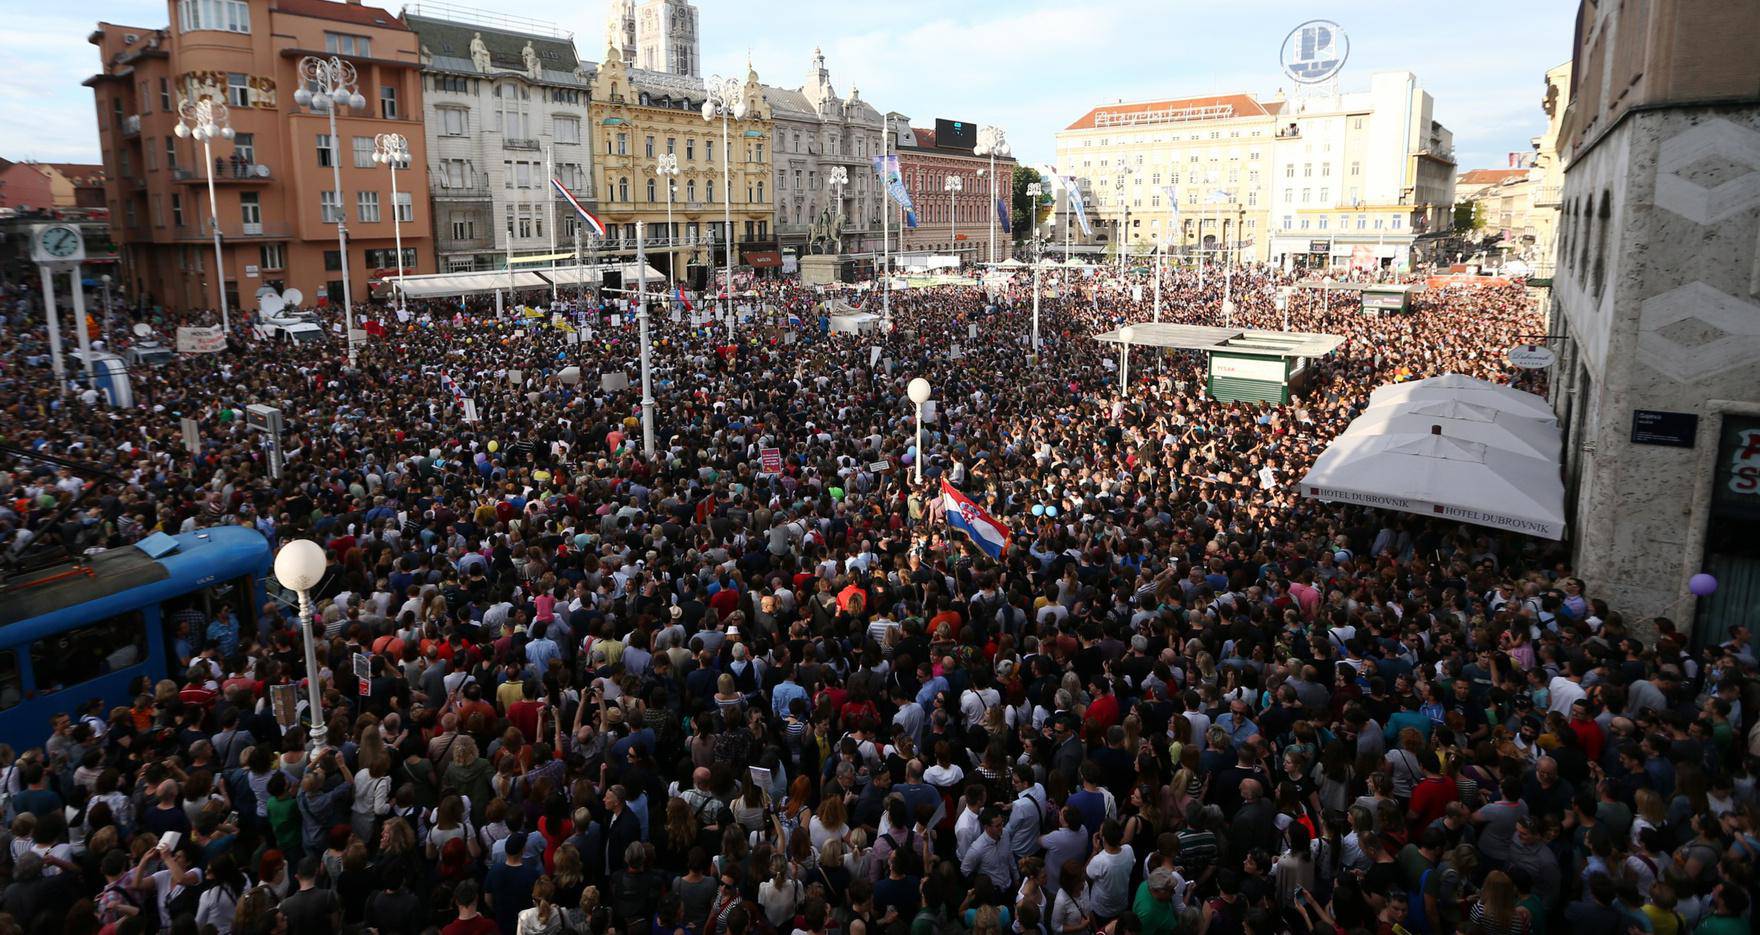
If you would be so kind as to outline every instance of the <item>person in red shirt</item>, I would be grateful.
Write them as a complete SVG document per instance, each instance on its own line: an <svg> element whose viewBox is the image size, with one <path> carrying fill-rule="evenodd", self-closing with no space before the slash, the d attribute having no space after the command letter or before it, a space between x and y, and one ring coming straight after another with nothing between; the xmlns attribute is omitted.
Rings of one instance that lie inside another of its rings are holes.
<svg viewBox="0 0 1760 935"><path fill-rule="evenodd" d="M1605 733L1601 727L1590 715L1590 709L1587 701L1580 699L1572 703L1568 726L1578 738L1585 754L1591 763L1599 763L1606 738Z"/></svg>
<svg viewBox="0 0 1760 935"><path fill-rule="evenodd" d="M545 704L537 698L540 686L536 679L529 678L524 681L522 689L523 698L509 706L507 717L510 724L519 729L524 737L530 741L538 740L538 723Z"/></svg>
<svg viewBox="0 0 1760 935"><path fill-rule="evenodd" d="M457 909L457 918L441 929L442 935L499 935L499 929L494 920L481 915L478 909L479 890L476 881L467 879L461 882L454 891L454 903Z"/></svg>
<svg viewBox="0 0 1760 935"><path fill-rule="evenodd" d="M1459 800L1459 792L1456 783L1441 776L1438 758L1432 751L1424 750L1416 756L1424 777L1413 786L1408 815L1413 834L1420 834L1432 823L1443 816L1449 803Z"/></svg>

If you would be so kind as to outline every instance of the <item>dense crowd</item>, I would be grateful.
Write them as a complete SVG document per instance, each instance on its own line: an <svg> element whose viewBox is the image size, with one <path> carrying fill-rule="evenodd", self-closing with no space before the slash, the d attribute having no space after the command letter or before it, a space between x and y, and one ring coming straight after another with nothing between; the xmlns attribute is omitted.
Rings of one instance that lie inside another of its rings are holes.
<svg viewBox="0 0 1760 935"><path fill-rule="evenodd" d="M653 314L657 457L642 456L635 325L617 310L563 308L567 328L493 312L483 298L366 313L386 323L347 369L339 343L268 347L236 332L226 353L131 372L138 408L119 412L54 392L28 284L11 291L0 346L0 439L92 465L91 471L9 463L0 531L13 542L73 497L77 548L120 547L148 533L233 524L324 545L330 566L313 595L326 747L311 753L312 713L284 729L267 702L271 687L308 679L291 595L176 620L175 670L128 705L67 711L33 750L0 750L7 846L0 849L0 930L78 933L569 932L639 935L1002 935L1611 931L1718 935L1748 931L1760 837L1754 653L1746 630L1701 647L1665 619L1631 620L1593 596L1556 543L1300 498L1293 484L1380 384L1450 372L1512 382L1502 349L1546 328L1522 285L1423 292L1411 313L1366 317L1350 294L1296 290L1289 327L1346 337L1290 405L1223 404L1205 395L1202 357L1137 349L1121 393L1116 350L1091 335L1150 315L1153 291L1138 271L1047 276L1034 354L1030 279L893 291L889 330L845 335L818 328L818 297L785 280L745 283L753 316L731 328L669 298ZM1164 273L1161 320L1219 325L1225 289L1238 327L1282 328L1275 271L1243 267L1230 276ZM945 480L1012 529L999 560L949 530L939 511ZM279 406L287 420L282 478L236 413L251 402ZM929 378L936 403L919 451L907 380ZM201 451L183 449L182 417L199 419ZM356 654L372 657L366 692L353 672ZM160 330L207 316L152 314ZM758 452L775 447L783 470L765 473Z"/></svg>

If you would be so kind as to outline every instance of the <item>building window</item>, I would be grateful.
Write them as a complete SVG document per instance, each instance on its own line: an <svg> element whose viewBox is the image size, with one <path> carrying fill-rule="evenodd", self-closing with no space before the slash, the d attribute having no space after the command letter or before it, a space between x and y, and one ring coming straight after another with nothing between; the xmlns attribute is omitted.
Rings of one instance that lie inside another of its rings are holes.
<svg viewBox="0 0 1760 935"><path fill-rule="evenodd" d="M691 180L687 182L687 201L693 203L697 202L697 190L695 180Z"/></svg>
<svg viewBox="0 0 1760 935"><path fill-rule="evenodd" d="M362 223L381 221L380 201L378 191L362 191L357 194L357 216Z"/></svg>
<svg viewBox="0 0 1760 935"><path fill-rule="evenodd" d="M397 119L399 116L397 87L388 85L381 86L380 99L382 115L383 119Z"/></svg>
<svg viewBox="0 0 1760 935"><path fill-rule="evenodd" d="M706 200L710 202L715 201L715 183L713 179L706 179Z"/></svg>
<svg viewBox="0 0 1760 935"><path fill-rule="evenodd" d="M242 164L254 164L254 134L246 133L236 133L234 139L234 151Z"/></svg>
<svg viewBox="0 0 1760 935"><path fill-rule="evenodd" d="M341 193L334 191L324 191L320 192L321 214L322 221L326 223L341 223L343 216Z"/></svg>
<svg viewBox="0 0 1760 935"><path fill-rule="evenodd" d="M654 158L655 154L655 138L652 136L645 136L644 153L646 158Z"/></svg>
<svg viewBox="0 0 1760 935"><path fill-rule="evenodd" d="M666 141L666 153L669 155L676 155L676 138L668 138Z"/></svg>
<svg viewBox="0 0 1760 935"><path fill-rule="evenodd" d="M619 181L618 190L618 196L617 200L621 202L627 202L630 200L629 195L629 181L627 177L621 177Z"/></svg>
<svg viewBox="0 0 1760 935"><path fill-rule="evenodd" d="M647 182L647 201L653 204L656 200L657 186L655 180L649 179Z"/></svg>
<svg viewBox="0 0 1760 935"><path fill-rule="evenodd" d="M1318 218L1318 229L1323 230L1328 230L1328 218L1323 215Z"/></svg>
<svg viewBox="0 0 1760 935"><path fill-rule="evenodd" d="M325 271L332 272L341 270L341 255L339 251L331 250L326 250L323 255L323 262Z"/></svg>
<svg viewBox="0 0 1760 935"><path fill-rule="evenodd" d="M173 225L180 227L184 225L184 220L181 195L174 193L171 196L171 212Z"/></svg>
<svg viewBox="0 0 1760 935"><path fill-rule="evenodd" d="M1246 203L1248 207L1257 207L1258 191L1255 189L1249 189Z"/></svg>
<svg viewBox="0 0 1760 935"><path fill-rule="evenodd" d="M686 139L686 157L687 161L695 161L695 139Z"/></svg>
<svg viewBox="0 0 1760 935"><path fill-rule="evenodd" d="M233 107L249 107L251 103L251 90L248 83L248 76L243 73L228 73L227 78L228 89L227 98L228 104Z"/></svg>
<svg viewBox="0 0 1760 935"><path fill-rule="evenodd" d="M336 156L332 139L328 134L318 134L315 138L317 154L318 167L328 168L336 165Z"/></svg>
<svg viewBox="0 0 1760 935"><path fill-rule="evenodd" d="M705 141L705 160L712 163L715 159L715 144L713 139L709 139Z"/></svg>
<svg viewBox="0 0 1760 935"><path fill-rule="evenodd" d="M178 167L175 141L175 137L168 135L165 139L165 165L168 170L176 170Z"/></svg>
<svg viewBox="0 0 1760 935"><path fill-rule="evenodd" d="M355 168L370 168L374 166L374 138L365 136L353 136L352 140L353 162Z"/></svg>
<svg viewBox="0 0 1760 935"><path fill-rule="evenodd" d="M526 96L522 88L510 83L501 85L498 91L498 128L506 139L525 139L529 137L525 104Z"/></svg>
<svg viewBox="0 0 1760 935"><path fill-rule="evenodd" d="M754 161L759 162L764 162L764 144L760 142L755 144L755 157Z"/></svg>
<svg viewBox="0 0 1760 935"><path fill-rule="evenodd" d="M371 57L371 42L369 37L348 34L325 32L325 48L328 53L364 57Z"/></svg>
<svg viewBox="0 0 1760 935"><path fill-rule="evenodd" d="M556 142L566 144L577 144L581 141L580 132L580 120L574 117L556 116L554 120L554 133Z"/></svg>
<svg viewBox="0 0 1760 935"><path fill-rule="evenodd" d="M438 109L441 127L441 134L447 136L465 136L468 132L468 123L467 112L461 109L448 107Z"/></svg>
<svg viewBox="0 0 1760 935"><path fill-rule="evenodd" d="M265 270L280 270L285 268L284 245L279 243L260 245L260 266Z"/></svg>
<svg viewBox="0 0 1760 935"><path fill-rule="evenodd" d="M225 31L244 34L250 33L249 4L244 0L179 0L179 22L182 31Z"/></svg>
<svg viewBox="0 0 1760 935"><path fill-rule="evenodd" d="M169 79L164 77L158 78L160 107L161 111L168 112L172 112L172 101L171 97Z"/></svg>
<svg viewBox="0 0 1760 935"><path fill-rule="evenodd" d="M245 227L246 233L251 233L254 228L260 232L261 216L260 195L255 192L240 193L240 202L241 220Z"/></svg>
<svg viewBox="0 0 1760 935"><path fill-rule="evenodd" d="M757 183L757 203L765 203L765 184L762 180Z"/></svg>
<svg viewBox="0 0 1760 935"><path fill-rule="evenodd" d="M620 132L616 134L616 155L627 155L627 148L628 142L626 133Z"/></svg>

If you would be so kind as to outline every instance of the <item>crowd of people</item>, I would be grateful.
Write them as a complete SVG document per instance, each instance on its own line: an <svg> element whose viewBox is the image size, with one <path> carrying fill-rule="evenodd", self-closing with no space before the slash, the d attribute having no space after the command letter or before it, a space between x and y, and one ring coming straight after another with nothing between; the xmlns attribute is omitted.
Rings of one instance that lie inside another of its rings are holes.
<svg viewBox="0 0 1760 935"><path fill-rule="evenodd" d="M1288 327L1346 338L1289 405L1223 403L1206 395L1202 357L1138 349L1121 392L1116 351L1091 335L1153 316L1144 272L1063 270L1044 279L1035 353L1030 276L891 292L887 329L847 335L817 328L819 297L790 280L747 282L749 321L703 321L716 297L652 305L656 456L643 454L635 324L615 308L562 309L562 321L495 315L483 297L365 312L382 323L349 369L339 342L273 347L234 333L226 352L131 371L137 407L119 411L55 391L28 283L10 290L0 337L0 440L93 466L5 465L0 533L16 543L73 498L77 548L119 548L145 535L231 524L324 546L329 566L314 591L318 672L308 672L289 594L179 617L168 679L142 679L132 704L71 704L31 750L1 749L0 932L353 933L676 935L1072 935L1595 931L1718 935L1748 931L1760 838L1754 649L1745 629L1701 646L1665 618L1630 619L1594 596L1557 543L1299 497L1294 483L1383 383L1455 372L1544 391L1543 374L1511 371L1501 350L1545 328L1521 283L1421 292L1411 313L1366 316L1350 294L1297 288ZM1272 295L1293 277L1250 265L1229 274L1162 271L1161 321L1218 325L1226 289L1235 327L1284 327ZM940 512L946 481L1012 531L999 559L950 530ZM253 402L280 407L286 420L281 477L237 413ZM324 704L286 728L268 703L272 687L317 680ZM905 385L929 378L937 405L920 442ZM199 420L200 451L184 449L182 418ZM156 313L161 331L205 316Z"/></svg>

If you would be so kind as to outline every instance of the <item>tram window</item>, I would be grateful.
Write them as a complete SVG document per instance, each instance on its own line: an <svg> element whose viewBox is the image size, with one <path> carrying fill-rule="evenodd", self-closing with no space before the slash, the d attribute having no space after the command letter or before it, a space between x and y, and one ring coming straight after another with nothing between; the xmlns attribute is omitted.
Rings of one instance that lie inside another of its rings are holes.
<svg viewBox="0 0 1760 935"><path fill-rule="evenodd" d="M22 684L19 671L16 652L11 650L0 651L0 710L8 709L18 704L22 697Z"/></svg>
<svg viewBox="0 0 1760 935"><path fill-rule="evenodd" d="M256 634L257 607L252 597L252 580L247 576L218 583L207 588L163 602L160 608L160 619L164 630L168 658L181 665L208 643L207 629L222 607L227 608L238 623L241 640L248 640ZM187 623L187 632L181 637L187 642L183 648L179 646L179 631Z"/></svg>
<svg viewBox="0 0 1760 935"><path fill-rule="evenodd" d="M31 647L31 664L38 693L60 691L109 673L142 663L147 657L146 639L141 614L130 612L34 642Z"/></svg>

